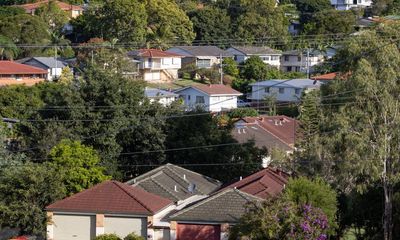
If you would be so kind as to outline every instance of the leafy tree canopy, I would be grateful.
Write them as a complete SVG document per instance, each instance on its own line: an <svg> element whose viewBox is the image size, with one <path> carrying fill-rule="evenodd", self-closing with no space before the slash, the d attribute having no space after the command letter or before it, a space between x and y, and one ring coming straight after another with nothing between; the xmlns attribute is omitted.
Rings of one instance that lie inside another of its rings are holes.
<svg viewBox="0 0 400 240"><path fill-rule="evenodd" d="M55 1L50 1L46 4L42 4L39 8L36 9L35 14L35 15L39 16L42 20L48 24L49 29L53 32L60 32L64 26L68 21L68 15L65 11L61 9Z"/></svg>
<svg viewBox="0 0 400 240"><path fill-rule="evenodd" d="M82 145L79 141L63 140L51 150L49 156L51 158L51 162L58 170L64 174L64 183L66 187L68 196L74 194L110 178L104 174L104 167L99 166L100 158L96 151L93 148Z"/></svg>

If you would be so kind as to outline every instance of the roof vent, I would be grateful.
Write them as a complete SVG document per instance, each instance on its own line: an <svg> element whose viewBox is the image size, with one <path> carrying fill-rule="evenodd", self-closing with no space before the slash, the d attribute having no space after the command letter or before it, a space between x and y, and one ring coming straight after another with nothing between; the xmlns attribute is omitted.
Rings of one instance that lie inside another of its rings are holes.
<svg viewBox="0 0 400 240"><path fill-rule="evenodd" d="M278 126L278 121L276 120L274 120L274 125Z"/></svg>
<svg viewBox="0 0 400 240"><path fill-rule="evenodd" d="M242 180L242 176L240 176L239 180Z"/></svg>
<svg viewBox="0 0 400 240"><path fill-rule="evenodd" d="M186 176L187 175L183 174L183 179L186 180Z"/></svg>
<svg viewBox="0 0 400 240"><path fill-rule="evenodd" d="M177 186L175 184L174 186L174 191L177 192L178 192Z"/></svg>

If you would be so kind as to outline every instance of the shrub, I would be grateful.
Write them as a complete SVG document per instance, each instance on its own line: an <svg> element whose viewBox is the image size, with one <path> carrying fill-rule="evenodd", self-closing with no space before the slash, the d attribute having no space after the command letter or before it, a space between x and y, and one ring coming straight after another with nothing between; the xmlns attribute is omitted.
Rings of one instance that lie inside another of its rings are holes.
<svg viewBox="0 0 400 240"><path fill-rule="evenodd" d="M127 235L124 239L125 240L145 240L145 238L134 233L131 233Z"/></svg>
<svg viewBox="0 0 400 240"><path fill-rule="evenodd" d="M123 240L115 234L103 234L98 236L94 239L97 240Z"/></svg>
<svg viewBox="0 0 400 240"><path fill-rule="evenodd" d="M252 108L236 108L238 109L234 109L229 112L228 115L230 118L234 118L251 117L255 117L259 115L258 111L256 109Z"/></svg>
<svg viewBox="0 0 400 240"><path fill-rule="evenodd" d="M198 69L196 65L194 64L190 64L183 66L178 72L179 77L186 79L194 79L196 75Z"/></svg>

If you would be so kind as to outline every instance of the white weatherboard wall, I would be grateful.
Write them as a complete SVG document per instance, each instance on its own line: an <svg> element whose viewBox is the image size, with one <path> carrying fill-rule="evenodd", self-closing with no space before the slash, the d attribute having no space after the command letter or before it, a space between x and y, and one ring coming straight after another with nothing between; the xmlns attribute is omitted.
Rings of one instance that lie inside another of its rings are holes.
<svg viewBox="0 0 400 240"><path fill-rule="evenodd" d="M106 215L104 219L104 231L106 234L113 233L123 238L129 234L130 233L134 232L138 235L146 237L147 235L147 218L131 217L109 216Z"/></svg>
<svg viewBox="0 0 400 240"><path fill-rule="evenodd" d="M188 88L177 92L184 101L184 104L190 109L196 108L196 106L203 107L207 111L215 112L219 112L226 109L232 109L237 108L237 96L231 95L209 95L205 93L194 88ZM197 103L196 101L197 97L204 97L204 103Z"/></svg>
<svg viewBox="0 0 400 240"><path fill-rule="evenodd" d="M252 86L252 92L251 99L254 100L265 100L266 97L275 97L277 101L290 102L297 102L299 101L301 96L304 89L298 88L297 88L299 92L300 93L296 94L296 88L290 87L283 87L284 91L284 93L279 93L279 88L275 87L273 87L269 88L269 92L266 92L266 87L264 86Z"/></svg>
<svg viewBox="0 0 400 240"><path fill-rule="evenodd" d="M270 64L268 65L274 66L278 68L280 67L281 62L280 58L281 54L266 54L262 55L254 55L261 58L265 64ZM239 51L234 48L230 48L226 50L228 52L235 56L235 61L238 63L242 63L252 56L253 55L247 55Z"/></svg>

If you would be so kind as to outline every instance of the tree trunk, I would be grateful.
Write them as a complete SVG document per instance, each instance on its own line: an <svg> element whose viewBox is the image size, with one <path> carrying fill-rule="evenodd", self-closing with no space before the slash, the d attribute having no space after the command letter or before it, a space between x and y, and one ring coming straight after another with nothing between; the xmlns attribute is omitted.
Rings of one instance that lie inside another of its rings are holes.
<svg viewBox="0 0 400 240"><path fill-rule="evenodd" d="M389 181L388 180L386 176L385 176L383 181L384 195L384 213L383 220L384 236L384 240L392 240L392 231L393 227L392 214L392 205L393 191L393 187Z"/></svg>

